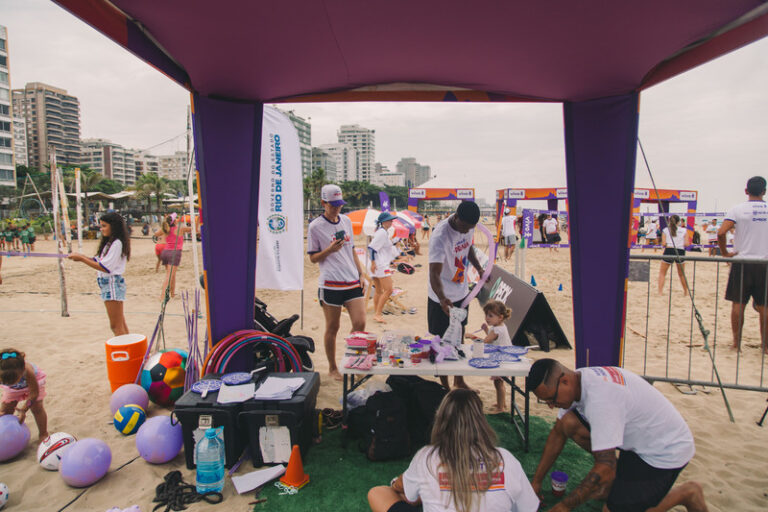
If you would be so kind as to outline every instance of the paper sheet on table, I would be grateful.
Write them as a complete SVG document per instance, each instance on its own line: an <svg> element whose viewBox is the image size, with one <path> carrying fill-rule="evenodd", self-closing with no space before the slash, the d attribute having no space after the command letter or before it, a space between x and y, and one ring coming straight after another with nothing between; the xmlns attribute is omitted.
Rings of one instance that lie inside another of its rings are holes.
<svg viewBox="0 0 768 512"><path fill-rule="evenodd" d="M286 400L291 398L294 392L300 388L306 381L302 378L289 378L267 377L252 396L256 399L267 400Z"/></svg>
<svg viewBox="0 0 768 512"><path fill-rule="evenodd" d="M217 402L221 404L232 403L241 403L253 397L255 389L255 383L247 383L240 385L230 386L223 384L219 390L217 400Z"/></svg>
<svg viewBox="0 0 768 512"><path fill-rule="evenodd" d="M243 475L232 477L232 481L239 495L253 490L282 475L286 469L284 465L278 465L276 466L254 471Z"/></svg>
<svg viewBox="0 0 768 512"><path fill-rule="evenodd" d="M265 426L259 428L259 444L262 456L263 463L285 463L289 462L292 447L290 436L290 430L285 426Z"/></svg>

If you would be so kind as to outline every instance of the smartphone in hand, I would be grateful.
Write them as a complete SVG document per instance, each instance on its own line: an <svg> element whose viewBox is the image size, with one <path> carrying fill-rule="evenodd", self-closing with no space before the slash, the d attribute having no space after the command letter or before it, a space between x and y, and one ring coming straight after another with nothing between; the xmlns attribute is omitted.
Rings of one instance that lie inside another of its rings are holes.
<svg viewBox="0 0 768 512"><path fill-rule="evenodd" d="M344 240L346 235L346 232L343 230L341 230L335 233L335 239L338 240Z"/></svg>

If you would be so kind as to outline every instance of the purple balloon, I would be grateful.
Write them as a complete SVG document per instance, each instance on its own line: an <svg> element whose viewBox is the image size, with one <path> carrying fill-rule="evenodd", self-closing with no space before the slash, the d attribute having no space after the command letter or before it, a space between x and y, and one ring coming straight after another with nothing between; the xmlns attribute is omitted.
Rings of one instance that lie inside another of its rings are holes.
<svg viewBox="0 0 768 512"><path fill-rule="evenodd" d="M19 419L16 415L8 415L0 416L0 461L4 461L12 458L22 452L29 442L31 434L29 428L24 424L19 423Z"/></svg>
<svg viewBox="0 0 768 512"><path fill-rule="evenodd" d="M118 409L124 405L133 404L138 405L146 411L149 401L148 394L144 388L136 384L126 384L119 387L112 395L110 402L111 415L114 416Z"/></svg>
<svg viewBox="0 0 768 512"><path fill-rule="evenodd" d="M178 455L182 447L183 443L182 426L178 423L172 426L170 416L156 416L146 420L137 433L136 442L136 446L141 457L148 462L155 464L160 464L168 462Z"/></svg>
<svg viewBox="0 0 768 512"><path fill-rule="evenodd" d="M87 438L77 441L64 451L60 462L59 471L62 477L67 484L74 487L86 487L100 480L108 472L111 462L111 450L104 441L93 438Z"/></svg>

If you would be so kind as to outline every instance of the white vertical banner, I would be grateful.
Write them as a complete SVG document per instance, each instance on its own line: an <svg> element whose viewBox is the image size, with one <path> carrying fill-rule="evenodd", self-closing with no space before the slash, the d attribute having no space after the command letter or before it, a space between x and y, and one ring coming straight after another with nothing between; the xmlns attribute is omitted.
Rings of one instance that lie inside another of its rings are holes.
<svg viewBox="0 0 768 512"><path fill-rule="evenodd" d="M304 249L303 244L303 188L301 158L297 131L288 117L273 107L265 106L263 112L261 159L258 214L259 232L259 243L256 261L256 287L260 289L299 290L303 288Z"/></svg>

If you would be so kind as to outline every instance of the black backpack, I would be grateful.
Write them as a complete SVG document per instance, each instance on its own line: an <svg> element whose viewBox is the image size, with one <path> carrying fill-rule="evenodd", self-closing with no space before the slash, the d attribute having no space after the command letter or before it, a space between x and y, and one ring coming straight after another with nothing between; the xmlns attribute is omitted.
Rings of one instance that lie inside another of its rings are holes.
<svg viewBox="0 0 768 512"><path fill-rule="evenodd" d="M368 398L365 407L369 428L360 447L371 461L380 461L400 459L408 456L411 452L411 446L408 428L406 408L402 400L393 392L379 392Z"/></svg>
<svg viewBox="0 0 768 512"><path fill-rule="evenodd" d="M407 412L408 426L412 447L416 449L429 443L435 414L444 397L448 391L437 382L423 379L417 376L393 376L387 379L387 383L406 405Z"/></svg>

